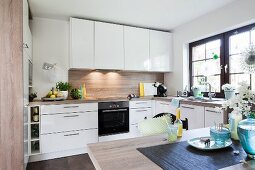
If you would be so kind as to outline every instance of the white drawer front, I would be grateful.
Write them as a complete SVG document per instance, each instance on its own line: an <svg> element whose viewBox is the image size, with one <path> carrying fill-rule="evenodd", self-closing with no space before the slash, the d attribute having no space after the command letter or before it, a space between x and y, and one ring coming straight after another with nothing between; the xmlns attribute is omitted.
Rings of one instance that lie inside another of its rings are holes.
<svg viewBox="0 0 255 170"><path fill-rule="evenodd" d="M142 121L147 118L151 118L152 116L152 110L149 108L145 108L147 109L140 108L142 109L130 109L130 123L131 125L136 124Z"/></svg>
<svg viewBox="0 0 255 170"><path fill-rule="evenodd" d="M71 132L63 133L49 134L45 135L41 135L41 149L42 153L50 153L60 151L68 150L73 149L82 148L86 147L88 143L94 143L98 142L98 129L93 129L91 130L73 131Z"/></svg>
<svg viewBox="0 0 255 170"><path fill-rule="evenodd" d="M98 112L96 111L91 111L93 112L73 113L68 113L41 115L41 134L45 134L49 133L60 132L76 130L85 129L98 128Z"/></svg>
<svg viewBox="0 0 255 170"><path fill-rule="evenodd" d="M64 113L76 112L93 111L97 111L98 109L98 103L88 103L84 104L71 104L55 105L45 105L41 106L41 113L43 114L47 114Z"/></svg>
<svg viewBox="0 0 255 170"><path fill-rule="evenodd" d="M224 121L224 115L223 111L219 112L214 109L215 108L209 107L205 107L205 127L210 127L215 125L215 123L220 124L218 123L223 123Z"/></svg>
<svg viewBox="0 0 255 170"><path fill-rule="evenodd" d="M132 137L138 137L142 136L138 128L138 124L133 124L135 125L131 125L130 128L130 133Z"/></svg>
<svg viewBox="0 0 255 170"><path fill-rule="evenodd" d="M144 101L131 101L129 102L129 106L131 109L134 108L151 108L152 106L152 101L151 100L148 100Z"/></svg>

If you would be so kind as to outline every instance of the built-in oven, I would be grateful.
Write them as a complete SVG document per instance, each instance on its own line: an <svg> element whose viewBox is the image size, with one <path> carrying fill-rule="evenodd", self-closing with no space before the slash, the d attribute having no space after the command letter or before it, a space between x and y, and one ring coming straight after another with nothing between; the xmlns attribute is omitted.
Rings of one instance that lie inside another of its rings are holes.
<svg viewBox="0 0 255 170"><path fill-rule="evenodd" d="M129 132L129 102L127 101L118 101L114 102L99 102L98 105L98 112L99 130L99 136L109 135L113 134L124 133Z"/></svg>

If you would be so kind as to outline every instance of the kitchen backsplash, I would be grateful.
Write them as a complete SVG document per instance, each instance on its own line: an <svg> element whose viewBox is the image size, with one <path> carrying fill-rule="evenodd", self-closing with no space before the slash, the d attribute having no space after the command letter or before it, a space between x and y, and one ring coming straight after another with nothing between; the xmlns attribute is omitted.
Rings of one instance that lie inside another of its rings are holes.
<svg viewBox="0 0 255 170"><path fill-rule="evenodd" d="M69 83L71 83L73 87L79 87L85 82L88 97L102 98L103 97L126 97L128 94L133 93L139 95L139 83L142 82L146 83L151 83L156 81L160 82L164 82L164 73L154 73L136 72L110 71L98 71L78 70L69 70L68 75Z"/></svg>

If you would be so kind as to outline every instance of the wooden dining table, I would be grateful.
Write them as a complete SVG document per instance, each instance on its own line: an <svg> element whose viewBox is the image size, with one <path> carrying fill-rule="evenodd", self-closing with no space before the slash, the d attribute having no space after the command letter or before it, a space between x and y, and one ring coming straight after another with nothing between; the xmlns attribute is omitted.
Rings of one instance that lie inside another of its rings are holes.
<svg viewBox="0 0 255 170"><path fill-rule="evenodd" d="M130 170L134 169L145 170L155 170L162 169L148 158L138 151L137 148L155 146L170 143L166 140L167 136L166 134L161 134L163 135L148 136L119 140L89 144L88 145L88 153L96 169L101 170ZM180 138L178 138L176 142L185 141L197 137L209 136L209 128L202 128L200 129L189 130L183 132L183 136ZM251 160L246 163L241 163L228 167L224 168L224 170L255 169L255 160Z"/></svg>

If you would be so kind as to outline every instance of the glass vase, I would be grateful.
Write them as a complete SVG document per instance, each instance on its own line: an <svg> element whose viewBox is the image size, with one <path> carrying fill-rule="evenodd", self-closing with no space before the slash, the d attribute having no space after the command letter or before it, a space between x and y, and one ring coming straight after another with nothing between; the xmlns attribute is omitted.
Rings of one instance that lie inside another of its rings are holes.
<svg viewBox="0 0 255 170"><path fill-rule="evenodd" d="M255 119L251 118L247 118L247 119L240 121L238 125L238 129L237 129L240 142L243 148L247 154L250 158L255 159Z"/></svg>
<svg viewBox="0 0 255 170"><path fill-rule="evenodd" d="M241 114L237 113L230 113L229 116L229 127L231 134L231 138L235 140L239 140L239 138L237 132L238 123L242 120L242 114L240 113Z"/></svg>

